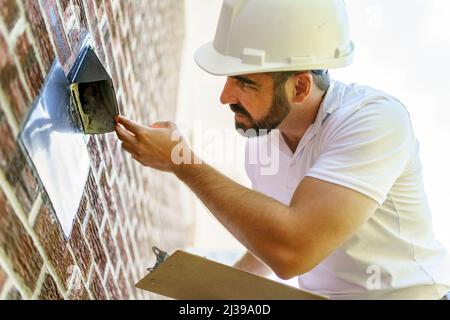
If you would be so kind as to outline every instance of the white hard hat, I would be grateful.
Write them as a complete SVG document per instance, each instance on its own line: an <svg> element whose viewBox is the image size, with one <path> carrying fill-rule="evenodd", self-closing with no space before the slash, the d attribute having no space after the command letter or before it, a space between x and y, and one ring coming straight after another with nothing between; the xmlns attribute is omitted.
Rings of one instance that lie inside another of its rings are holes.
<svg viewBox="0 0 450 320"><path fill-rule="evenodd" d="M320 70L343 67L350 65L353 59L354 45L349 36L349 27L344 0L224 0L214 40L198 49L195 55L195 61L203 69L211 74L228 76L253 73L283 71Z"/></svg>

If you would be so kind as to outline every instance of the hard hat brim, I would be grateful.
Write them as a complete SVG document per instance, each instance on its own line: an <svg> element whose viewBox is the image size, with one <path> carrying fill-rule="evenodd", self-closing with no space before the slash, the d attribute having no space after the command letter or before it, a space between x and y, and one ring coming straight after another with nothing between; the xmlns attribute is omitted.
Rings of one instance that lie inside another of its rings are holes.
<svg viewBox="0 0 450 320"><path fill-rule="evenodd" d="M284 63L265 63L262 65L243 63L241 59L221 54L213 47L213 42L209 42L198 49L195 54L195 61L198 66L205 71L213 75L222 76L230 76L255 73L285 71L298 71L307 70L328 69L345 67L351 64L353 60L354 45L352 44L352 51L347 55L338 59L334 59L318 61L314 63L305 65L305 64L300 65Z"/></svg>

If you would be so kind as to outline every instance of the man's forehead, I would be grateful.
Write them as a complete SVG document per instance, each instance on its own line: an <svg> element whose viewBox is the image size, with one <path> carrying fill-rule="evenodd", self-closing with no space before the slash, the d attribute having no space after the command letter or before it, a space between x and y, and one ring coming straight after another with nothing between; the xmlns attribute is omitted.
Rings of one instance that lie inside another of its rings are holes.
<svg viewBox="0 0 450 320"><path fill-rule="evenodd" d="M262 72L260 73L255 73L241 74L240 76L252 79L264 79L271 78L271 73L267 72Z"/></svg>
<svg viewBox="0 0 450 320"><path fill-rule="evenodd" d="M258 84L260 85L269 81L273 79L269 73L253 73L251 74L245 74L233 76L230 77L251 84Z"/></svg>

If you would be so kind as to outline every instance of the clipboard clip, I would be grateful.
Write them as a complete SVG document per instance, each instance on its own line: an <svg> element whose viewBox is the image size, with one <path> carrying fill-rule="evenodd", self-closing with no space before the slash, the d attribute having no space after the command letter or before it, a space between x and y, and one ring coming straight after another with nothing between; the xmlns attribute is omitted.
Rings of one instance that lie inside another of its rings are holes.
<svg viewBox="0 0 450 320"><path fill-rule="evenodd" d="M154 266L146 269L151 272L152 272L156 269L157 269L159 265L169 258L169 254L166 252L160 249L155 246L152 246L152 250L156 257L156 262Z"/></svg>

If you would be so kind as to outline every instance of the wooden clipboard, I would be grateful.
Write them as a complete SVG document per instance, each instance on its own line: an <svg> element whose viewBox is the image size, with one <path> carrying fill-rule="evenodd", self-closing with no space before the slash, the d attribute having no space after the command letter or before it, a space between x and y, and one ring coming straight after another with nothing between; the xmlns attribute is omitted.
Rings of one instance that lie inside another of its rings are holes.
<svg viewBox="0 0 450 320"><path fill-rule="evenodd" d="M306 291L302 290L265 278L180 250L179 250L169 256L166 256L165 260L157 263L151 272L136 284L137 288L149 291L175 299L188 300L323 300L328 298Z"/></svg>

